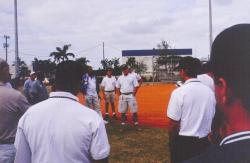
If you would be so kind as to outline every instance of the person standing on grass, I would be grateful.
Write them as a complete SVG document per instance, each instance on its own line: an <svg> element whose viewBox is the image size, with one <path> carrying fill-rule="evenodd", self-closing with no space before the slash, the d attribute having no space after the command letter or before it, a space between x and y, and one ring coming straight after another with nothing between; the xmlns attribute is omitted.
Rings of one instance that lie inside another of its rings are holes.
<svg viewBox="0 0 250 163"><path fill-rule="evenodd" d="M37 74L36 72L37 78L38 79L33 82L31 87L30 90L31 104L35 104L45 100L48 99L49 95L46 87L44 83L43 82L45 78L45 76L43 72L37 72Z"/></svg>
<svg viewBox="0 0 250 163"><path fill-rule="evenodd" d="M218 131L223 138L219 145L213 146L203 154L184 163L250 163L250 88L250 63L249 65L250 57L250 24L239 24L230 27L221 32L215 39L212 45L210 62L211 66L211 71L214 75L215 91L218 107L218 108L222 113L224 118L221 119L223 122Z"/></svg>
<svg viewBox="0 0 250 163"><path fill-rule="evenodd" d="M15 146L17 150L16 154L15 163L80 163L78 162L87 163L107 163L110 150L110 147L107 136L105 126L101 117L94 111L80 104L76 96L80 88L82 72L81 66L74 61L66 61L59 64L56 69L55 82L55 92L50 93L49 99L32 106L20 120L18 125L18 129L15 142Z"/></svg>
<svg viewBox="0 0 250 163"><path fill-rule="evenodd" d="M109 102L111 105L112 111L112 115L113 119L117 119L116 113L115 110L115 93L116 79L113 75L112 77L112 68L108 68L106 74L106 75L103 79L101 83L101 89L103 93L103 97L105 101L105 109L106 111L105 116L105 120L107 120L108 122L109 116L109 112L108 114L109 106Z"/></svg>
<svg viewBox="0 0 250 163"><path fill-rule="evenodd" d="M32 72L31 71L30 76L25 82L23 88L23 92L25 96L30 103L32 103L30 92L32 91L30 91L33 83L34 82L36 77L36 73L34 72Z"/></svg>
<svg viewBox="0 0 250 163"><path fill-rule="evenodd" d="M190 57L185 57L180 60L178 68L179 70L180 76L184 84L173 91L169 102L167 111L167 115L170 120L170 147L171 157L172 163L179 163L200 154L201 153L206 150L209 145L208 135L211 131L211 126L212 122L215 112L215 97L213 91L208 87L203 84L197 79L197 75L200 69L200 62L197 62L197 59Z"/></svg>
<svg viewBox="0 0 250 163"><path fill-rule="evenodd" d="M14 89L9 89L9 88L5 86L5 83L9 82L10 79L9 74L9 66L6 61L0 58L0 163L14 163L14 160L16 151L14 145L14 141L16 136L17 126L19 120L24 113L29 107L30 105L24 96L19 92Z"/></svg>
<svg viewBox="0 0 250 163"><path fill-rule="evenodd" d="M137 111L138 113L138 108L136 100L136 97L135 97L139 86L138 81L133 76L129 75L129 70L127 65L122 65L122 70L123 74L118 78L116 88L117 86L118 93L120 94L119 98L119 102L118 111L122 114L121 119L121 125L125 125L126 119L126 115L128 107L128 106L130 107L130 111L133 115L132 116L133 121L135 126L138 126L138 118Z"/></svg>
<svg viewBox="0 0 250 163"><path fill-rule="evenodd" d="M89 66L86 74L84 74L82 78L83 92L85 95L85 101L86 99L85 105L90 108L91 108L97 112L100 116L101 118L102 116L102 114L100 108L100 104L99 89L99 85L97 79L91 66ZM108 123L105 119L104 122L106 124Z"/></svg>

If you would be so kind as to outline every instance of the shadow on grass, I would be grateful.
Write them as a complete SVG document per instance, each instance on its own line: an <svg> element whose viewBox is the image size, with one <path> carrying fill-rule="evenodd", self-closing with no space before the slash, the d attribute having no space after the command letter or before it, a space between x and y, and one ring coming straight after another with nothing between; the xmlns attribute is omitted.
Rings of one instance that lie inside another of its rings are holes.
<svg viewBox="0 0 250 163"><path fill-rule="evenodd" d="M168 135L167 130L163 129L153 128L142 126L136 127L130 124L126 124L125 126L121 126L119 122L114 120L111 120L108 125L106 125L108 135L111 148L110 162L113 163L166 163L170 162L170 157L168 143Z"/></svg>

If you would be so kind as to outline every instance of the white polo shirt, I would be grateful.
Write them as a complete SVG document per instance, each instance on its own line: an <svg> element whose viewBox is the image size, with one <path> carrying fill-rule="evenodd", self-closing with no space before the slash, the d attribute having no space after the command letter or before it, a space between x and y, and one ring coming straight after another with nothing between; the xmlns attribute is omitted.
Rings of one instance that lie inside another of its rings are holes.
<svg viewBox="0 0 250 163"><path fill-rule="evenodd" d="M96 77L94 76L92 77L88 76L88 83L86 93L86 95L98 97L96 89Z"/></svg>
<svg viewBox="0 0 250 163"><path fill-rule="evenodd" d="M70 93L64 92L54 92L50 94L50 98L31 107L20 120L18 125L18 129L15 142L15 146L17 150L15 163L65 163L91 163L91 158L98 160L108 157L110 150L109 144L104 124L102 118L94 111L82 105L78 102L78 98Z"/></svg>
<svg viewBox="0 0 250 163"><path fill-rule="evenodd" d="M214 82L212 77L211 77L207 74L202 74L200 75L199 76L198 74L197 79L201 81L201 83L202 83L207 86L213 91L215 90Z"/></svg>
<svg viewBox="0 0 250 163"><path fill-rule="evenodd" d="M126 75L122 75L118 78L116 86L118 88L120 88L120 92L123 93L132 93L134 92L134 88L139 86L138 81L133 76L128 74L129 75L124 76Z"/></svg>
<svg viewBox="0 0 250 163"><path fill-rule="evenodd" d="M184 84L184 85L176 89L172 92L167 111L167 116L171 119L176 121L180 121L180 128L179 135L186 136L192 136L202 138L206 136L211 132L211 128L212 120L214 116L215 112L215 105L216 103L214 94L212 90L203 84L197 79L188 79Z"/></svg>
<svg viewBox="0 0 250 163"><path fill-rule="evenodd" d="M106 76L105 76L102 81L101 84L102 87L104 87L104 90L107 91L114 91L115 90L116 82L116 78L113 76L110 77Z"/></svg>

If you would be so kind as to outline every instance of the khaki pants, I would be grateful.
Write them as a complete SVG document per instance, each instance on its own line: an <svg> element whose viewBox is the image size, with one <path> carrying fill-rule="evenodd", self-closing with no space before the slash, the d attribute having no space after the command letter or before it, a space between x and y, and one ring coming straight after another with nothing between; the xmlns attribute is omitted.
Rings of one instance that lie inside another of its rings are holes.
<svg viewBox="0 0 250 163"><path fill-rule="evenodd" d="M115 101L115 92L105 92L104 95L105 95L104 100L105 98L105 103L114 103Z"/></svg>
<svg viewBox="0 0 250 163"><path fill-rule="evenodd" d="M118 109L119 113L126 113L129 105L130 108L130 112L132 113L136 113L138 112L138 108L135 96L133 94L125 95L121 94L123 95L120 95L119 100L119 104Z"/></svg>
<svg viewBox="0 0 250 163"><path fill-rule="evenodd" d="M88 107L93 109L94 110L102 117L102 115L100 109L100 101L98 97L94 96L90 96L86 95L85 97L86 101L85 105Z"/></svg>

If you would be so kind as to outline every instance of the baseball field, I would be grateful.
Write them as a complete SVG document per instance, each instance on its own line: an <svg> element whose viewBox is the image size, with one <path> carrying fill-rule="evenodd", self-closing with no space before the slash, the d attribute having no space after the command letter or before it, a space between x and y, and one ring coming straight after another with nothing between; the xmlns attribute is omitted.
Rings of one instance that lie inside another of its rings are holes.
<svg viewBox="0 0 250 163"><path fill-rule="evenodd" d="M173 84L145 84L140 87L136 96L138 104L139 110L138 115L139 119L139 123L146 126L157 127L164 128L168 126L168 121L166 117L166 112L167 106L170 96L171 93L175 87L175 85ZM104 101L101 95L101 109L103 114L105 113L104 108ZM84 97L80 94L77 96L80 98L80 102L84 104ZM117 111L118 101L118 94L116 97L116 109ZM129 112L128 115L128 121L131 122L131 117ZM102 93L99 94L102 95ZM119 113L118 116L119 118ZM110 110L111 111L111 107ZM111 116L111 112L110 113Z"/></svg>

